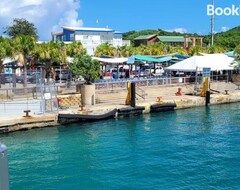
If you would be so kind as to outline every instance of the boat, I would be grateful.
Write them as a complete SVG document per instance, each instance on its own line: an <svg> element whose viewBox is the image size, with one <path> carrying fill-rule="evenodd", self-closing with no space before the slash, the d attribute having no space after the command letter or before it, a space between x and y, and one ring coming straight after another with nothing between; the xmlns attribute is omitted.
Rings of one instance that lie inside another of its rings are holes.
<svg viewBox="0 0 240 190"><path fill-rule="evenodd" d="M114 109L106 113L97 115L91 114L58 114L58 123L63 124L73 123L84 122L95 121L108 119L113 118L115 118L116 114L118 110L116 109Z"/></svg>
<svg viewBox="0 0 240 190"><path fill-rule="evenodd" d="M176 103L159 103L157 104L151 105L150 110L151 113L158 112L162 112L167 111L174 110L175 106L176 108Z"/></svg>

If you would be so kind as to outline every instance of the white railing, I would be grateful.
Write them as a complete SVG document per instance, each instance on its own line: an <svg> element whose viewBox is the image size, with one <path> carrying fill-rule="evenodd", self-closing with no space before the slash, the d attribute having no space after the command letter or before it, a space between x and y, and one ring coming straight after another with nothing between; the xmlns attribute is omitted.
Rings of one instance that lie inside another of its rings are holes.
<svg viewBox="0 0 240 190"><path fill-rule="evenodd" d="M86 47L95 47L101 44L106 43L112 44L115 47L119 47L127 45L128 46L130 45L130 41L128 40L81 40L80 42Z"/></svg>
<svg viewBox="0 0 240 190"><path fill-rule="evenodd" d="M106 92L110 90L110 91L122 89L127 89L127 83L130 82L135 82L137 88L138 87L149 86L168 85L173 85L191 83L191 78L187 77L171 77L167 78L163 77L164 78L151 78L147 79L141 78L137 79L119 80L108 80L102 81L95 83L97 92L98 91L102 91L102 90Z"/></svg>

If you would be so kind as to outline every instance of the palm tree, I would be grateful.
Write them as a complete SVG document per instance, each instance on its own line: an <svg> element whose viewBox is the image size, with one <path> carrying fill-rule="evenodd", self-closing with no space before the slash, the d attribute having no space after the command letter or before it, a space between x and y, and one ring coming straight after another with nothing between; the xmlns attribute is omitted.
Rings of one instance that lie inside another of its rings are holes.
<svg viewBox="0 0 240 190"><path fill-rule="evenodd" d="M79 54L85 54L86 52L86 50L83 46L81 42L74 41L73 43L69 44L66 45L67 55L71 57L74 57Z"/></svg>
<svg viewBox="0 0 240 190"><path fill-rule="evenodd" d="M36 38L35 38L31 36L27 36L22 35L14 37L12 43L14 47L14 51L16 55L19 55L19 61L23 64L24 68L24 87L28 86L27 85L27 56L29 56L34 50L36 43Z"/></svg>
<svg viewBox="0 0 240 190"><path fill-rule="evenodd" d="M114 46L113 48L113 45L108 43L104 43L102 44L98 46L97 46L96 50L94 54L96 56L100 56L104 55L111 56L117 56L117 50Z"/></svg>
<svg viewBox="0 0 240 190"><path fill-rule="evenodd" d="M187 53L191 56L198 55L202 52L204 52L204 50L199 46L194 46L196 47L192 47L189 49L189 53Z"/></svg>
<svg viewBox="0 0 240 190"><path fill-rule="evenodd" d="M130 46L125 45L125 46L120 47L120 51L122 56L125 57L129 57L134 54L134 48L131 44Z"/></svg>
<svg viewBox="0 0 240 190"><path fill-rule="evenodd" d="M54 62L55 63L59 64L62 63L66 63L67 54L66 53L67 51L65 46L64 43L58 42L60 43L56 42L56 43L51 41L51 42L39 44L36 49L36 53L39 58L39 61L45 64L45 68L46 72L44 77L48 79L52 76L50 75L54 75L52 66Z"/></svg>
<svg viewBox="0 0 240 190"><path fill-rule="evenodd" d="M220 46L214 45L210 47L207 49L207 52L211 54L218 53L223 53L224 52L224 48Z"/></svg>
<svg viewBox="0 0 240 190"><path fill-rule="evenodd" d="M5 57L12 57L13 51L13 49L11 45L11 39L5 38L4 38L0 36L0 89L1 87L1 82L2 84L1 79L2 79L1 74L3 70L3 62Z"/></svg>
<svg viewBox="0 0 240 190"><path fill-rule="evenodd" d="M179 46L175 47L170 47L168 54L169 52L169 54L174 53L178 53L183 55L187 55L187 51L183 48Z"/></svg>

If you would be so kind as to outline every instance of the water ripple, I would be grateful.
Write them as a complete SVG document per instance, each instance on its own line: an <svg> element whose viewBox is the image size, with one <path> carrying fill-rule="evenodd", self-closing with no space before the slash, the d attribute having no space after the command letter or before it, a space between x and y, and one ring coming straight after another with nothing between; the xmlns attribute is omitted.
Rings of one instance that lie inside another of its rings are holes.
<svg viewBox="0 0 240 190"><path fill-rule="evenodd" d="M224 105L189 109L163 113L110 120L85 124L76 124L54 128L37 129L4 135L0 135L0 141L7 145L9 152L8 156L9 160L10 184L12 190L17 189L95 189L180 189L240 189L240 153L240 104Z"/></svg>

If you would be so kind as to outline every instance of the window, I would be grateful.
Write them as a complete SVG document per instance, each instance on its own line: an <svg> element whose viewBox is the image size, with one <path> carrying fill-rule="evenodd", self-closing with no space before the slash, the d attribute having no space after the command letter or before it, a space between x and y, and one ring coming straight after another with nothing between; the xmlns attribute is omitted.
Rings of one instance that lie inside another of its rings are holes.
<svg viewBox="0 0 240 190"><path fill-rule="evenodd" d="M70 41L74 41L74 34L70 34Z"/></svg>
<svg viewBox="0 0 240 190"><path fill-rule="evenodd" d="M86 35L84 35L83 38L83 40L88 40L88 36Z"/></svg>

